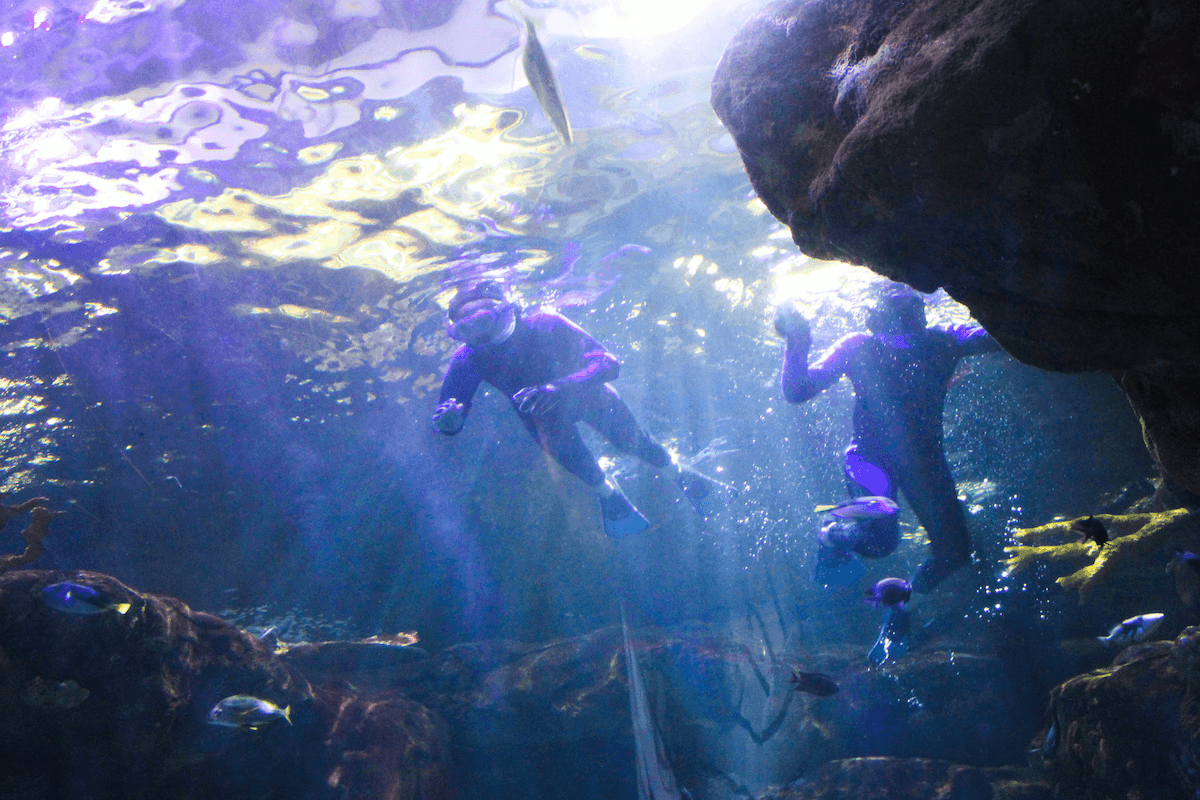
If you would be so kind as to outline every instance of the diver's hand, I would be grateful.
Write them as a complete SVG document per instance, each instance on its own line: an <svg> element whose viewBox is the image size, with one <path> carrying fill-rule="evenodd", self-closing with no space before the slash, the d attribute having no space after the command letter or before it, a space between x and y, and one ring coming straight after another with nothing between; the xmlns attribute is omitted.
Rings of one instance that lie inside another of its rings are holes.
<svg viewBox="0 0 1200 800"><path fill-rule="evenodd" d="M520 412L536 416L547 413L562 399L563 387L558 384L551 383L543 385L523 388L513 395L512 400Z"/></svg>
<svg viewBox="0 0 1200 800"><path fill-rule="evenodd" d="M453 397L437 406L432 417L432 424L435 431L450 435L458 433L465 424L466 406Z"/></svg>
<svg viewBox="0 0 1200 800"><path fill-rule="evenodd" d="M809 322L793 303L785 303L776 308L774 323L775 330L782 337L790 339L795 345L802 345L807 349L811 344L811 334Z"/></svg>

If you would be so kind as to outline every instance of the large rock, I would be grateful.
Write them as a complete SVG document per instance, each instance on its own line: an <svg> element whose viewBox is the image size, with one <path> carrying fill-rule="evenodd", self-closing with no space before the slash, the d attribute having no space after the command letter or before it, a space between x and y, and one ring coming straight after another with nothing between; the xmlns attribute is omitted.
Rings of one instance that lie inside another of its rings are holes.
<svg viewBox="0 0 1200 800"><path fill-rule="evenodd" d="M436 800L447 795L447 736L444 723L425 707L396 693L364 695L344 687L314 685L280 660L266 643L210 614L194 611L175 598L139 593L104 574L24 571L0 575L0 746L0 796L38 800L67 797L111 797L173 800L208 797L241 800L287 797L299 800ZM253 694L290 709L291 724L279 721L252 731L208 725L207 713L220 699L233 694ZM85 584L132 608L124 615L114 610L88 615L71 615L52 609L42 599L41 588L65 580Z"/></svg>
<svg viewBox="0 0 1200 800"><path fill-rule="evenodd" d="M1097 797L1148 798L1171 800L1196 797L1200 789L1200 722L1194 698L1200 689L1200 628L1187 628L1172 642L1156 642L1132 647L1116 658L1112 666L1072 678L1051 692L1048 727L1036 741L1051 768L1056 797L1066 800L1084 800Z"/></svg>
<svg viewBox="0 0 1200 800"><path fill-rule="evenodd" d="M1117 373L1143 419L1151 448L1165 470L1192 491L1199 491L1200 387L1197 383L1200 287L1200 57L1193 46L1200 32L1200 6L1190 0L913 0L786 0L761 11L736 35L713 78L713 106L737 142L755 190L806 254L858 263L927 292L940 286L966 305L1011 354L1027 363L1053 370L1102 370Z"/></svg>
<svg viewBox="0 0 1200 800"><path fill-rule="evenodd" d="M848 800L852 798L886 798L890 800L1052 800L1051 788L1040 776L1027 769L1007 768L976 768L938 760L873 757L838 760L826 763L809 778L761 793L757 800Z"/></svg>

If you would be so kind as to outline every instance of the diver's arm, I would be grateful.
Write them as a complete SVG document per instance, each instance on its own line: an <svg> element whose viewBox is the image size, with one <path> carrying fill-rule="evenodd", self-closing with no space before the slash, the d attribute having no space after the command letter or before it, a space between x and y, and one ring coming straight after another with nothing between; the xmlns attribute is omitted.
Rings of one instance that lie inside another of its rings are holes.
<svg viewBox="0 0 1200 800"><path fill-rule="evenodd" d="M557 324L554 335L568 337L577 342L584 366L579 370L552 383L561 387L579 387L606 383L619 378L620 363L614 355L588 333L564 317L555 315Z"/></svg>
<svg viewBox="0 0 1200 800"><path fill-rule="evenodd" d="M525 387L512 396L513 401L521 412L536 415L547 412L566 394L591 386L601 385L617 378L620 371L620 362L596 340L569 320L556 314L546 314L550 325L548 335L555 338L567 338L571 346L579 349L583 367L575 372L542 385Z"/></svg>
<svg viewBox="0 0 1200 800"><path fill-rule="evenodd" d="M445 375L439 397L439 401L431 420L434 430L445 435L454 435L460 432L464 425L471 406L471 401L483 379L471 361L469 355L469 348L464 347L455 353Z"/></svg>
<svg viewBox="0 0 1200 800"><path fill-rule="evenodd" d="M966 357L980 355L993 352L999 352L1001 349L996 341L988 334L984 328L976 323L971 323L951 325L945 329L955 343L956 353L959 357Z"/></svg>
<svg viewBox="0 0 1200 800"><path fill-rule="evenodd" d="M853 354L869 336L861 333L848 335L832 345L813 365L808 365L808 357L811 346L811 335L809 323L794 306L782 306L776 311L775 330L786 339L781 383L784 399L791 403L799 403L807 401L832 385L846 372L846 366Z"/></svg>

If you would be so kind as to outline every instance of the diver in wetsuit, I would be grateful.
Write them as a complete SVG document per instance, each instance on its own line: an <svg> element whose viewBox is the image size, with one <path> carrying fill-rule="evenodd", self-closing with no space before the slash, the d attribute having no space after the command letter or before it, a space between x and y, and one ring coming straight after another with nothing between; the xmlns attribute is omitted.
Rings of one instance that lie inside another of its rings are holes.
<svg viewBox="0 0 1200 800"><path fill-rule="evenodd" d="M894 499L901 490L929 536L931 555L912 578L913 591L928 592L959 567L969 562L972 548L967 525L943 450L943 407L948 383L960 358L996 351L999 346L976 324L926 326L923 297L900 283L885 288L867 319L870 333L851 333L836 342L810 366L807 362L812 340L807 320L792 306L777 311L776 330L786 338L782 383L784 398L793 404L809 400L846 375L853 383L855 398L853 437L845 456L845 472L851 496L876 495ZM891 554L899 544L898 516L891 514L878 518L857 520L846 529L828 528L823 534L818 556L818 566L849 558L849 551L873 559Z"/></svg>
<svg viewBox="0 0 1200 800"><path fill-rule="evenodd" d="M650 525L611 479L607 479L578 432L577 423L582 422L596 429L618 449L658 469L671 468L682 491L694 503L709 495L709 478L675 466L669 453L639 426L631 411L608 383L618 377L621 363L590 335L564 317L546 309L528 312L512 302L500 282L486 280L460 287L448 306L448 336L465 343L451 358L432 420L435 431L452 436L462 429L474 394L484 380L509 397L522 422L542 448L567 470L597 492L607 535L618 538L645 530Z"/></svg>

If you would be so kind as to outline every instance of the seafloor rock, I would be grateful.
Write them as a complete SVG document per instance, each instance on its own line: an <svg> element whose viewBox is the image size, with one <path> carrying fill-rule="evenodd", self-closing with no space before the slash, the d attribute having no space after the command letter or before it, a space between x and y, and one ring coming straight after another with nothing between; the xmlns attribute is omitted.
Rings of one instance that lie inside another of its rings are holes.
<svg viewBox="0 0 1200 800"><path fill-rule="evenodd" d="M1200 394L1197 390L1200 284L1200 57L1193 45L1200 33L1200 6L1190 0L913 0L782 0L759 13L735 36L713 78L713 106L734 136L757 194L808 255L857 263L928 292L940 286L965 304L1010 354L1027 363L1054 370L1101 370L1116 373L1143 422L1151 450L1165 471L1194 493L1200 489Z"/></svg>
<svg viewBox="0 0 1200 800"><path fill-rule="evenodd" d="M301 799L425 800L444 796L446 760L445 727L427 708L400 696L362 696L346 689L315 687L281 661L264 642L210 614L196 612L174 598L138 593L107 575L22 570L0 575L0 742L0 795L34 799L67 797L178 798L218 797L233 800L285 797ZM252 694L290 709L291 724L279 721L252 731L208 725L207 713L220 699L233 694ZM43 586L65 580L85 584L133 607L124 615L113 610L87 615L66 614L52 609L40 598Z"/></svg>
<svg viewBox="0 0 1200 800"><path fill-rule="evenodd" d="M1052 691L1048 729L1035 740L1052 768L1052 783L1060 800L1083 800L1093 798L1151 798L1169 800L1195 797L1200 790L1200 717L1194 700L1200 690L1200 628L1187 628L1172 644L1158 643L1131 648L1115 660L1113 666L1074 677Z"/></svg>
<svg viewBox="0 0 1200 800"><path fill-rule="evenodd" d="M742 758L749 746L758 762L774 765L764 782L782 782L807 773L829 759L866 755L933 757L979 766L1024 761L1025 746L1040 720L1042 690L1036 687L1027 663L994 645L981 645L988 632L975 628L970 635L914 636L914 650L881 669L868 663L864 647L844 646L779 654L774 661L727 638L719 629L693 626L670 630L638 629L632 638L655 717L680 784L694 788L713 782L736 785L749 766ZM456 774L469 777L468 794L493 796L528 788L528 776L538 774L569 794L595 796L601 784L615 797L633 792L634 773L627 673L620 628L609 627L578 637L539 644L484 642L453 646L424 661L411 662L386 671L365 668L343 676L357 686L397 689L437 712L450 724ZM802 664L804 669L829 673L842 687L833 697L813 697L795 692L787 680L793 667Z"/></svg>
<svg viewBox="0 0 1200 800"><path fill-rule="evenodd" d="M1027 660L1017 652L961 640L962 648L947 640L924 643L880 668L870 664L861 649L844 647L794 654L806 669L829 674L841 686L838 694L823 699L800 694L774 740L764 743L765 757L777 766L772 783L808 775L825 761L864 756L940 759L977 766L995 766L1024 762L1025 746L1038 725L1041 693ZM778 688L768 708L778 708L781 692ZM981 640L987 633L976 627L975 634Z"/></svg>
<svg viewBox="0 0 1200 800"><path fill-rule="evenodd" d="M873 757L839 760L825 763L810 778L759 794L759 800L854 800L858 798L886 798L890 800L1051 800L1052 796L1049 786L1041 777L1023 769L1009 768L977 768L940 760Z"/></svg>

